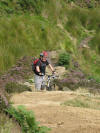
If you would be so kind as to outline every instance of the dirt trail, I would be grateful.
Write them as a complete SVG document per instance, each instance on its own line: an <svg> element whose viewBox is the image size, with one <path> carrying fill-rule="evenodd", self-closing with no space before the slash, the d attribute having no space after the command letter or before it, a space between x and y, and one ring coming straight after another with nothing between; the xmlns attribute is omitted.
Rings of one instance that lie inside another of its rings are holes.
<svg viewBox="0 0 100 133"><path fill-rule="evenodd" d="M52 133L100 133L100 112L99 110L87 109L77 107L73 107L65 106L61 105L61 103L69 99L71 99L77 96L78 94L79 93L69 92L64 92L56 91L54 92L24 92L20 94L14 94L11 99L14 103L14 105L15 107L19 105L24 105L26 106L28 110L33 110L35 114L37 121L39 121L41 125L44 125L49 127L53 129L49 132Z"/></svg>

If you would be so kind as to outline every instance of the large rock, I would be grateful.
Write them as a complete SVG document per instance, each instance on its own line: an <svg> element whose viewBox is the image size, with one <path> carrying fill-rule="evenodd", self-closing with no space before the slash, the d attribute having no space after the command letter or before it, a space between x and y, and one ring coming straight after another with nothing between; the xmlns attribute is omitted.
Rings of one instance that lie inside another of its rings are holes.
<svg viewBox="0 0 100 133"><path fill-rule="evenodd" d="M55 68L54 66L56 73L56 75L59 76L60 79L64 77L65 74L66 76L67 70L66 71L65 67L60 66L56 66ZM49 67L46 68L46 73L48 74L52 74L52 73Z"/></svg>
<svg viewBox="0 0 100 133"><path fill-rule="evenodd" d="M48 52L49 58L49 60L52 65L56 65L58 63L59 55L62 51L60 50L56 51L52 51Z"/></svg>
<svg viewBox="0 0 100 133"><path fill-rule="evenodd" d="M56 66L55 68L57 75L61 78L63 78L67 73L67 69L66 71L65 67L60 66Z"/></svg>

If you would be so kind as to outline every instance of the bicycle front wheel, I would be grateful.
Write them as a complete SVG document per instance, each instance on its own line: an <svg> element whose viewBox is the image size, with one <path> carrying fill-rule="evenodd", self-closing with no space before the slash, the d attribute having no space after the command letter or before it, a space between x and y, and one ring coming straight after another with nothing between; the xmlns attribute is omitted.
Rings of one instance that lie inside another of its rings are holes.
<svg viewBox="0 0 100 133"><path fill-rule="evenodd" d="M55 91L55 84L49 84L51 85L47 86L47 90L50 91Z"/></svg>

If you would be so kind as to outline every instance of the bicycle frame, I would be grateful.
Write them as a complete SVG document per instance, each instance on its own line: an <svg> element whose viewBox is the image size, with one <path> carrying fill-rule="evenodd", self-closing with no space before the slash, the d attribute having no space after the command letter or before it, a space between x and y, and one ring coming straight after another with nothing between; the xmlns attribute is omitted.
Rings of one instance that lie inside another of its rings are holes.
<svg viewBox="0 0 100 133"><path fill-rule="evenodd" d="M45 89L46 87L46 90L52 91L50 90L55 90L55 83L53 83L53 80L57 78L55 77L59 77L54 75L54 74L52 75L45 75L47 76L47 80L45 82L45 79L42 83L41 88ZM45 78L45 77L44 76L44 78ZM51 82L51 80L52 80L52 81Z"/></svg>

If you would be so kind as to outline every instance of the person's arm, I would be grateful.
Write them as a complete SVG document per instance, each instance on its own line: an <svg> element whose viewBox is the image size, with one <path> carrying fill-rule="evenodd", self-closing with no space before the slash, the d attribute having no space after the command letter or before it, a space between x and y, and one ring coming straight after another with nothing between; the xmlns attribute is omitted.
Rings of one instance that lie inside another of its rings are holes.
<svg viewBox="0 0 100 133"><path fill-rule="evenodd" d="M51 64L49 64L49 66L52 72L56 72L55 71Z"/></svg>
<svg viewBox="0 0 100 133"><path fill-rule="evenodd" d="M43 73L40 72L40 70L39 66L36 66L36 70L40 76L43 76Z"/></svg>
<svg viewBox="0 0 100 133"><path fill-rule="evenodd" d="M41 61L39 60L36 65L36 70L39 74L40 72Z"/></svg>
<svg viewBox="0 0 100 133"><path fill-rule="evenodd" d="M36 70L39 74L40 73L40 69L39 66L36 66Z"/></svg>

